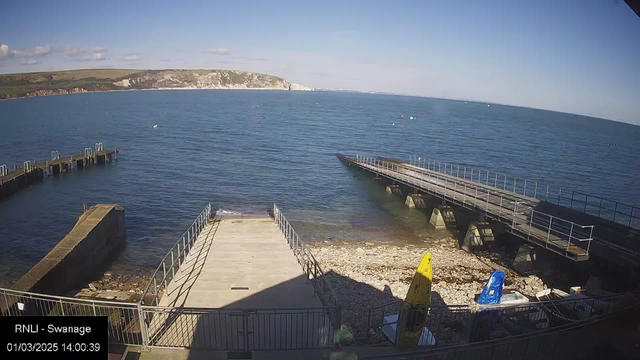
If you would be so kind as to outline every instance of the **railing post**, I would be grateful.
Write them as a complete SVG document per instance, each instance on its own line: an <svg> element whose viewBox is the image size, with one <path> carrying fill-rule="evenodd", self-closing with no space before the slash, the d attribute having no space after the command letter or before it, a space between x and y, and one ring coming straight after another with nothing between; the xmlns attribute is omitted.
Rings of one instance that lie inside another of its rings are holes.
<svg viewBox="0 0 640 360"><path fill-rule="evenodd" d="M550 220L548 229L547 238L546 240L545 247L548 247L548 244L550 236L550 232L551 232L553 216L549 215L550 216Z"/></svg>
<svg viewBox="0 0 640 360"><path fill-rule="evenodd" d="M600 198L600 201L598 211L598 216L599 218L601 214L602 202L602 198ZM632 214L633 212L633 207L632 209ZM630 217L630 221L631 223L631 219Z"/></svg>
<svg viewBox="0 0 640 360"><path fill-rule="evenodd" d="M563 189L559 188L558 197L558 203L556 204L560 205L561 191Z"/></svg>
<svg viewBox="0 0 640 360"><path fill-rule="evenodd" d="M166 277L166 269L165 262L163 259L162 263L163 273L163 281L165 289L167 288Z"/></svg>
<svg viewBox="0 0 640 360"><path fill-rule="evenodd" d="M147 326L144 315L143 310L143 309L140 303L137 304L138 318L139 324L142 341L142 350L147 351L148 351L150 346Z"/></svg>
<svg viewBox="0 0 640 360"><path fill-rule="evenodd" d="M503 203L503 197L504 196L500 195L500 204L498 217L499 216L500 218L502 209Z"/></svg>
<svg viewBox="0 0 640 360"><path fill-rule="evenodd" d="M490 192L491 191L487 190L487 195L486 206L485 213L488 213L488 208L489 202Z"/></svg>
<svg viewBox="0 0 640 360"><path fill-rule="evenodd" d="M474 207L477 207L477 199L478 189L476 185L475 187L475 192L474 203Z"/></svg>
<svg viewBox="0 0 640 360"><path fill-rule="evenodd" d="M573 204L575 191L572 191L571 196L571 201L570 206L571 210L573 208Z"/></svg>
<svg viewBox="0 0 640 360"><path fill-rule="evenodd" d="M334 347L337 347L336 348L340 346L339 342L340 338L341 326L342 311L342 307L341 305L337 305L334 309L335 312L334 317L333 330L334 334Z"/></svg>
<svg viewBox="0 0 640 360"><path fill-rule="evenodd" d="M574 223L571 223L571 228L569 236L569 238L566 251L568 252L569 251L569 247L571 243L571 239L574 226Z"/></svg>
<svg viewBox="0 0 640 360"><path fill-rule="evenodd" d="M613 220L615 222L616 217L617 213L618 202L617 201L615 207L614 211L614 215Z"/></svg>
<svg viewBox="0 0 640 360"><path fill-rule="evenodd" d="M593 238L592 235L594 226L593 225L589 226L591 227L590 232L588 244L587 249L587 255L589 254L590 246L591 242Z"/></svg>
<svg viewBox="0 0 640 360"><path fill-rule="evenodd" d="M545 201L547 201L548 203L549 189L549 185L547 184L546 188L546 192Z"/></svg>
<svg viewBox="0 0 640 360"><path fill-rule="evenodd" d="M456 177L460 178L459 177L459 170L460 166L458 164L457 166L457 172Z"/></svg>
<svg viewBox="0 0 640 360"><path fill-rule="evenodd" d="M175 271L174 254L172 249L171 251L171 265L172 275L172 279L175 278Z"/></svg>
<svg viewBox="0 0 640 360"><path fill-rule="evenodd" d="M467 190L467 186L465 181L464 186L464 190L463 205L466 204Z"/></svg>
<svg viewBox="0 0 640 360"><path fill-rule="evenodd" d="M527 240L529 239L531 232L531 230L533 219L534 210L532 208L531 210L531 214L528 235Z"/></svg>
<svg viewBox="0 0 640 360"><path fill-rule="evenodd" d="M516 189L516 185L517 179L518 178L514 177L514 181L513 192L517 194Z"/></svg>
<svg viewBox="0 0 640 360"><path fill-rule="evenodd" d="M519 202L519 201L516 200L514 204L514 210L513 215L512 228L516 229L515 228L517 223L516 220L517 210Z"/></svg>
<svg viewBox="0 0 640 360"><path fill-rule="evenodd" d="M506 190L506 185L507 177L505 173L504 178L504 183L503 190Z"/></svg>
<svg viewBox="0 0 640 360"><path fill-rule="evenodd" d="M527 183L527 179L525 179L524 186L523 195L526 196L526 189Z"/></svg>
<svg viewBox="0 0 640 360"><path fill-rule="evenodd" d="M535 182L534 194L534 198L537 198L537 190L538 184L539 183Z"/></svg>

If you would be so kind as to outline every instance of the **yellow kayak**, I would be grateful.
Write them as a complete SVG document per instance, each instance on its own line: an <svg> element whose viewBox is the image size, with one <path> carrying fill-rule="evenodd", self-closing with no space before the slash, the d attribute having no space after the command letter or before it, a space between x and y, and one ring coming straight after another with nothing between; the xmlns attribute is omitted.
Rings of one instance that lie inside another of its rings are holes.
<svg viewBox="0 0 640 360"><path fill-rule="evenodd" d="M398 325L398 330L401 330L400 326L404 326L404 339L397 338L400 346L417 346L426 323L427 311L431 301L432 271L432 258L431 253L426 253L422 259L413 278L403 304L401 320Z"/></svg>

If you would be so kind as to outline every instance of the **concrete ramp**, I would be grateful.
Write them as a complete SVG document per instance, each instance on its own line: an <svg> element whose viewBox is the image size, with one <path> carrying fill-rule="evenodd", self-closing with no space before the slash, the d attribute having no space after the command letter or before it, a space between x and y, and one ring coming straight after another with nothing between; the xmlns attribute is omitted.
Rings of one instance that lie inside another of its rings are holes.
<svg viewBox="0 0 640 360"><path fill-rule="evenodd" d="M313 348L323 348L331 346L334 336L334 330L329 319L336 316L331 309L323 308L278 226L268 217L258 218L217 218L206 224L184 262L169 285L158 307L145 309L145 317L148 321L151 345L162 347L183 347L192 349L261 350Z"/></svg>
<svg viewBox="0 0 640 360"><path fill-rule="evenodd" d="M261 218L217 218L207 224L181 267L160 302L160 306L174 306L216 308L289 308L318 307L322 306L288 245L277 225L268 217Z"/></svg>

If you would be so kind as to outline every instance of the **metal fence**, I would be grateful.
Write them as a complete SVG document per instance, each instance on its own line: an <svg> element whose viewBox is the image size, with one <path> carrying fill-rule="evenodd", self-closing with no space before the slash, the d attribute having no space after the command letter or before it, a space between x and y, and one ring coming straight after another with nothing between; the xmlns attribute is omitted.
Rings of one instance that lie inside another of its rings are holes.
<svg viewBox="0 0 640 360"><path fill-rule="evenodd" d="M624 330L635 330L640 314L640 305L636 303L625 307L613 307L608 311L602 314L591 318L533 332L519 334L482 342L461 344L454 346L434 347L422 350L397 353L380 356L367 356L362 359L431 360L446 360L453 359L457 360L498 359L580 359L588 355L592 355L597 348L612 339Z"/></svg>
<svg viewBox="0 0 640 360"><path fill-rule="evenodd" d="M141 300L143 305L148 305L157 306L163 293L185 260L188 254L195 243L199 234L207 223L211 215L211 204L209 203L202 211L196 219L169 251L162 260L152 276L150 281L143 292Z"/></svg>
<svg viewBox="0 0 640 360"><path fill-rule="evenodd" d="M151 345L161 347L183 347L197 349L235 350L242 351L328 348L334 346L335 328L331 321L336 317L337 308L333 307L294 309L223 309L151 307L143 306L145 321L149 329Z"/></svg>
<svg viewBox="0 0 640 360"><path fill-rule="evenodd" d="M526 240L537 244L559 254L575 260L584 260L588 258L594 225L582 225L548 214L535 210L532 205L508 192L496 190L490 187L479 185L417 167L383 159L357 155L354 160L357 164L378 174L400 183L420 189L426 192L442 198L460 206L485 213L487 217L493 218L508 225L510 232Z"/></svg>
<svg viewBox="0 0 640 360"><path fill-rule="evenodd" d="M620 202L577 191L564 190L559 187L552 187L548 184L543 185L531 180L509 176L497 172L473 168L422 157L410 156L409 161L410 165L424 168L433 171L475 182L479 184L513 192L528 197L553 203L621 224L640 229L640 208Z"/></svg>
<svg viewBox="0 0 640 360"><path fill-rule="evenodd" d="M397 338L389 339L388 327L397 328L398 324L411 324L406 326L421 329L425 326L429 331L422 331L421 344L435 348L487 341L525 334L533 334L540 331L595 318L614 311L617 303L623 299L624 293L601 297L586 297L511 305L454 305L432 306L425 309L412 309L402 318L401 311L403 302L399 300L369 309L367 322L371 333L381 341L388 340L396 344ZM398 336L399 332L394 331L390 333ZM417 323L421 326L411 326Z"/></svg>
<svg viewBox="0 0 640 360"><path fill-rule="evenodd" d="M2 316L31 316L35 315L44 316L107 316L109 326L109 342L131 345L144 345L146 336L145 329L140 326L142 314L140 304L103 301L97 301L40 294L0 288L0 312Z"/></svg>

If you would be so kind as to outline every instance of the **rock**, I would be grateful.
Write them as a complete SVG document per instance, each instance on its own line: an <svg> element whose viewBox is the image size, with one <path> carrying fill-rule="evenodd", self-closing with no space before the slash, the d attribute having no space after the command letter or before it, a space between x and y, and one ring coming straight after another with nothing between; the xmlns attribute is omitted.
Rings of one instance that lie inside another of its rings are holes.
<svg viewBox="0 0 640 360"><path fill-rule="evenodd" d="M94 291L98 291L97 290L96 286L92 283L91 282L88 286L90 290L96 292Z"/></svg>
<svg viewBox="0 0 640 360"><path fill-rule="evenodd" d="M356 251L357 253L361 254L365 253L365 250L361 248L357 248Z"/></svg>

